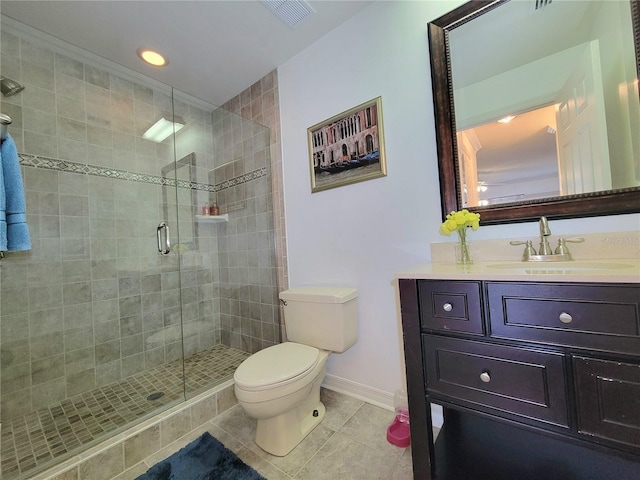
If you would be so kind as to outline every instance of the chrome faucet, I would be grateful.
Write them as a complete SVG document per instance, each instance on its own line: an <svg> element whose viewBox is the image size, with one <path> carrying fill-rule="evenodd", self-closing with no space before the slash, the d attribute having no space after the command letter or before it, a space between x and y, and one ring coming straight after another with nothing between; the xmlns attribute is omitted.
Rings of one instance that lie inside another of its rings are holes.
<svg viewBox="0 0 640 480"><path fill-rule="evenodd" d="M551 234L551 231L549 227L547 218L543 216L539 219L540 240L540 244L538 254L541 255L552 255L552 250L549 244L548 238Z"/></svg>
<svg viewBox="0 0 640 480"><path fill-rule="evenodd" d="M580 237L568 238L558 238L558 245L554 251L551 249L548 238L551 234L547 218L543 216L539 219L540 241L539 251L536 253L531 240L526 241L511 241L510 245L525 245L522 261L546 262L561 261L569 261L573 259L567 247L566 243L580 243L584 242L584 238Z"/></svg>

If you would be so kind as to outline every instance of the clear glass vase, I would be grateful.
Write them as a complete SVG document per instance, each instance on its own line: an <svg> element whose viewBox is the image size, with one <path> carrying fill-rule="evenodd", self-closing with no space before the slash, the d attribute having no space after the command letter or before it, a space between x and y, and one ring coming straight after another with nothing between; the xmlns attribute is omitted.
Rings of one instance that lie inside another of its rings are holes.
<svg viewBox="0 0 640 480"><path fill-rule="evenodd" d="M466 241L466 238L464 239L461 238L455 245L455 256L457 264L467 265L473 263L472 255L471 254L470 243Z"/></svg>

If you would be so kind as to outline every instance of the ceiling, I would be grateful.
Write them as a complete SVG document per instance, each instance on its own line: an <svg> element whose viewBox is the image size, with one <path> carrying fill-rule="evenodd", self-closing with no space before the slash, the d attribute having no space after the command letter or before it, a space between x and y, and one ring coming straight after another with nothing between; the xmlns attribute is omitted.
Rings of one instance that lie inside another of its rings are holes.
<svg viewBox="0 0 640 480"><path fill-rule="evenodd" d="M538 11L534 7L536 0L513 1L496 8L450 31L451 66L456 88L462 88L583 43L593 39L592 27L598 21L598 13L603 4L589 0L578 0L550 2Z"/></svg>
<svg viewBox="0 0 640 480"><path fill-rule="evenodd" d="M294 56L372 3L364 0L314 1L307 2L314 12L292 28L277 17L261 2L256 0L156 1L59 1L1 0L0 13L39 30L210 103L221 105ZM156 49L168 59L169 65L159 68L144 64L138 57L136 51L142 47Z"/></svg>

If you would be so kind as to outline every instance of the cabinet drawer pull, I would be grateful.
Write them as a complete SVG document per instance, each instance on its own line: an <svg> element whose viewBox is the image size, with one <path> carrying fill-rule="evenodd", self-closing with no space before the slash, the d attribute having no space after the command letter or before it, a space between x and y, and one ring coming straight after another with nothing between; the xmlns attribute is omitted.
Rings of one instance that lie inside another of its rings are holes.
<svg viewBox="0 0 640 480"><path fill-rule="evenodd" d="M563 312L559 315L559 320L563 323L567 324L572 322L573 319L571 315L567 313Z"/></svg>
<svg viewBox="0 0 640 480"><path fill-rule="evenodd" d="M481 373L480 376L481 381L485 383L489 383L491 380L491 378L489 372L485 371Z"/></svg>
<svg viewBox="0 0 640 480"><path fill-rule="evenodd" d="M446 303L443 305L443 309L447 312L453 311L452 310L453 308L452 304L448 303Z"/></svg>

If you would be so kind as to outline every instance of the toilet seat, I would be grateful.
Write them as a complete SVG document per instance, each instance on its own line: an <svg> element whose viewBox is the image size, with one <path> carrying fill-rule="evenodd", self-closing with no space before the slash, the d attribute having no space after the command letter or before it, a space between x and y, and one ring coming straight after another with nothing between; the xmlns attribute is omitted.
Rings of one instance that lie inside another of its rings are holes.
<svg viewBox="0 0 640 480"><path fill-rule="evenodd" d="M285 342L264 349L252 355L244 361L237 369L234 376L236 386L247 391L261 391L280 387L295 382L315 369L320 359L320 350L311 346L290 342Z"/></svg>

